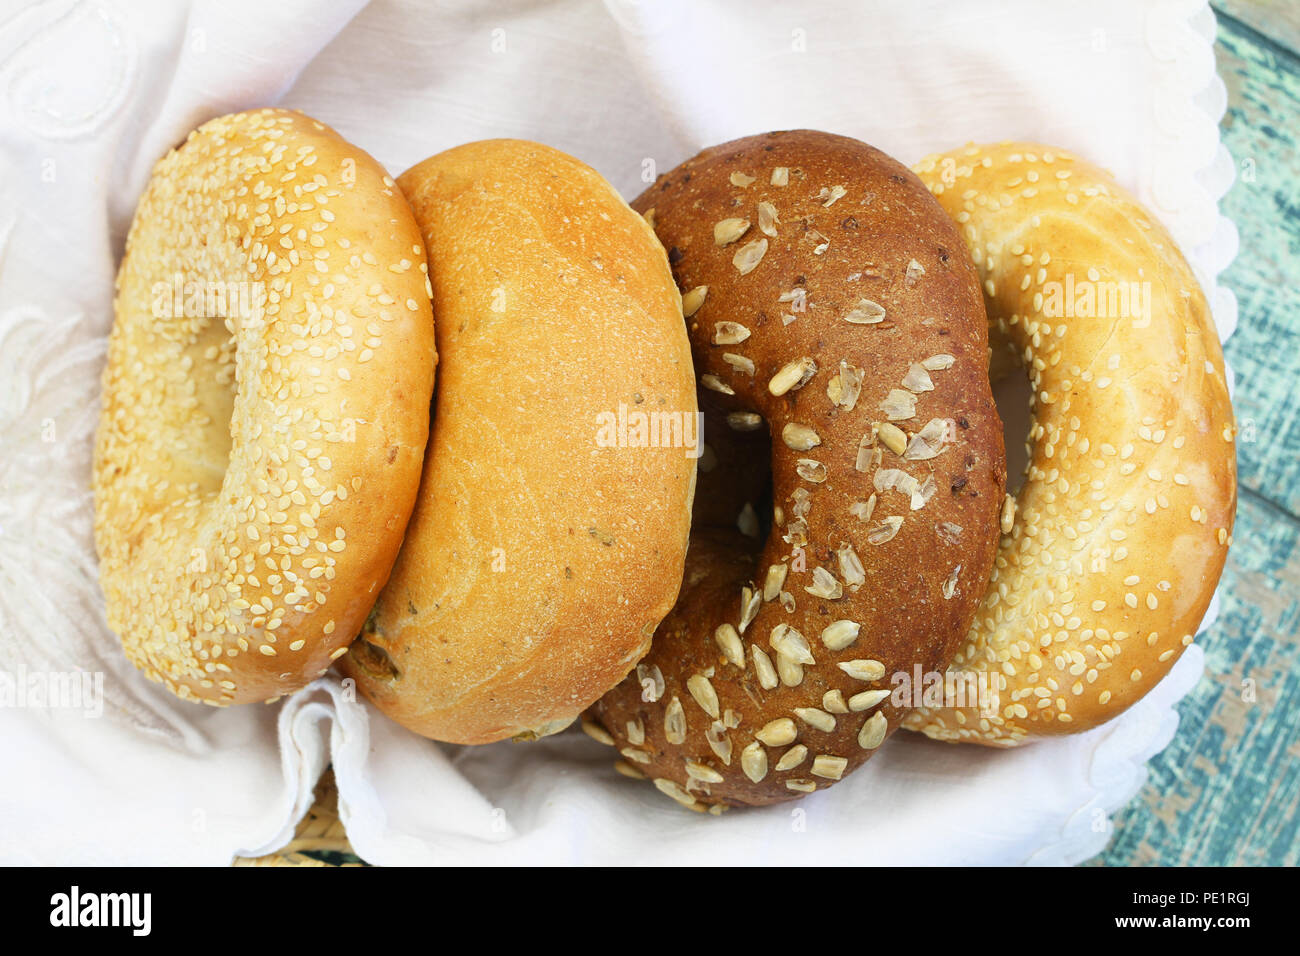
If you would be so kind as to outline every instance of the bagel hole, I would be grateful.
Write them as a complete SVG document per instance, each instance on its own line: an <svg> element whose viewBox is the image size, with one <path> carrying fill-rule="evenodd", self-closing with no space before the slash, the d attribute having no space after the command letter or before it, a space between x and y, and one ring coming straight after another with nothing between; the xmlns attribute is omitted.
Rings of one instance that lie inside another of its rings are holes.
<svg viewBox="0 0 1300 956"><path fill-rule="evenodd" d="M235 369L236 355L236 341L227 319L212 316L206 320L185 350L192 363L192 379L196 404L195 422L201 437L196 447L192 447L188 456L201 489L210 493L219 492L228 469L233 442L232 427L237 390Z"/></svg>
<svg viewBox="0 0 1300 956"><path fill-rule="evenodd" d="M1031 423L1031 402L1033 394L1026 367L1014 355L1006 361L1004 355L996 355L991 370L993 396L1003 425L1007 471L1007 493L1015 495L1023 485L1029 460L1028 446ZM1010 349L1005 349L1006 354L1010 355Z"/></svg>

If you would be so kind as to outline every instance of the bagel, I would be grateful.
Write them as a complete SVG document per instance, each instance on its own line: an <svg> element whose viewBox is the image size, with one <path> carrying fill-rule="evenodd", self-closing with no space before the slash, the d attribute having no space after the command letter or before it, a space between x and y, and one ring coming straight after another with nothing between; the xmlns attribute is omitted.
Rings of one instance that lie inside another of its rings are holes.
<svg viewBox="0 0 1300 956"><path fill-rule="evenodd" d="M866 761L897 726L907 704L893 696L893 674L942 671L968 630L993 562L1006 471L1001 427L987 377L987 332L977 276L954 225L915 176L885 154L853 139L812 131L761 134L708 149L662 176L632 204L655 224L682 290L709 440L683 594L636 671L590 709L586 730L619 750L622 773L651 778L662 792L693 809L784 801L829 786Z"/></svg>
<svg viewBox="0 0 1300 956"><path fill-rule="evenodd" d="M1084 731L1124 711L1154 686L1191 642L1215 589L1231 541L1236 495L1234 420L1226 384L1222 352L1205 298L1172 238L1155 218L1103 171L1061 150L1025 143L973 146L926 158L916 170L962 229L984 286L996 369L1021 364L1033 386L1024 480L1003 516L1003 535L987 595L952 669L989 674L998 681L996 712L981 715L968 708L920 709L905 724L934 738L1007 746L1037 738Z"/></svg>
<svg viewBox="0 0 1300 956"><path fill-rule="evenodd" d="M327 127L299 113L269 109L221 117L203 125L158 163L134 216L117 282L94 461L95 536L108 623L137 667L182 698L218 705L263 701L298 688L326 671L358 632L395 559L418 485L435 359L424 247L408 205L378 163Z"/></svg>
<svg viewBox="0 0 1300 956"><path fill-rule="evenodd" d="M433 425L417 507L392 579L341 667L380 710L418 734L458 744L538 737L559 731L623 676L646 651L655 628L675 602L684 563L699 442L693 371L677 293L661 246L645 223L594 170L569 156L534 142L495 140L460 146L420 163L400 177L429 249L441 368Z"/></svg>

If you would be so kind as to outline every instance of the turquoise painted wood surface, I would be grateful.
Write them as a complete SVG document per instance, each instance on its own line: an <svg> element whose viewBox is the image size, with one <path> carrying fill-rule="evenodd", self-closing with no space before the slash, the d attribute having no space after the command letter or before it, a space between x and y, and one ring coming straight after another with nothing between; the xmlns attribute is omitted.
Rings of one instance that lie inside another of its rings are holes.
<svg viewBox="0 0 1300 956"><path fill-rule="evenodd" d="M1229 108L1222 125L1224 140L1238 164L1238 180L1222 204L1241 234L1241 254L1221 279L1238 297L1240 323L1225 352L1236 374L1235 408L1241 433L1238 448L1241 494L1234 539L1224 580L1224 602L1219 621L1201 641L1207 656L1207 675L1179 707L1181 726L1171 745L1150 764L1150 779L1137 798L1113 818L1113 840L1095 865L1295 865L1300 862L1300 56L1297 5L1233 0L1218 7L1218 68L1229 90Z"/></svg>

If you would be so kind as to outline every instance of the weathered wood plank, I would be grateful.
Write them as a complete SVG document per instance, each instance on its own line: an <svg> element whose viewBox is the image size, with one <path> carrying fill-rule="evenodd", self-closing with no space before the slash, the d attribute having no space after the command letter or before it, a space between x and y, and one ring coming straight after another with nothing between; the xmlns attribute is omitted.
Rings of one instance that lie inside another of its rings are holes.
<svg viewBox="0 0 1300 956"><path fill-rule="evenodd" d="M1280 45L1287 47L1293 53L1300 54L1300 4L1293 0L1215 0L1211 5L1219 16L1229 16Z"/></svg>

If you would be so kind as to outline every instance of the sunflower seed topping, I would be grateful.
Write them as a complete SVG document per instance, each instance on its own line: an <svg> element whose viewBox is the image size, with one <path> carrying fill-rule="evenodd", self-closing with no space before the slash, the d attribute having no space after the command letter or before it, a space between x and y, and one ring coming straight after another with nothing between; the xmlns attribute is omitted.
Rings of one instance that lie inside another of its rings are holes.
<svg viewBox="0 0 1300 956"><path fill-rule="evenodd" d="M742 343L750 337L751 333L749 329L743 325L733 321L724 321L715 323L715 333L713 339L713 345L730 345Z"/></svg>
<svg viewBox="0 0 1300 956"><path fill-rule="evenodd" d="M868 432L863 435L859 442L855 463L855 470L859 472L866 472L870 465L875 438L874 432Z"/></svg>
<svg viewBox="0 0 1300 956"><path fill-rule="evenodd" d="M776 689L780 682L776 670L769 656L756 644L750 644L750 653L760 687L766 690Z"/></svg>
<svg viewBox="0 0 1300 956"><path fill-rule="evenodd" d="M946 439L955 431L955 424L952 419L931 419L920 431L913 435L902 455L906 460L928 460L937 457L944 449Z"/></svg>
<svg viewBox="0 0 1300 956"><path fill-rule="evenodd" d="M806 707L793 709L794 714L806 723L818 730L828 733L834 732L836 724L834 716L818 708Z"/></svg>
<svg viewBox="0 0 1300 956"><path fill-rule="evenodd" d="M741 752L741 767L746 776L754 783L759 783L766 777L768 770L768 761L766 752L758 742L749 743Z"/></svg>
<svg viewBox="0 0 1300 956"><path fill-rule="evenodd" d="M784 426L782 433L783 440L787 446L793 450L806 451L821 444L821 439L815 430L808 426L791 422Z"/></svg>
<svg viewBox="0 0 1300 956"><path fill-rule="evenodd" d="M939 353L931 356L925 359L920 363L922 367L928 371L946 370L953 366L955 359L953 355L945 353Z"/></svg>
<svg viewBox="0 0 1300 956"><path fill-rule="evenodd" d="M1016 499L1012 495L1007 494L1004 499L1003 505L1000 516L1000 527L1003 534L1009 534L1014 526L1014 521L1017 509Z"/></svg>
<svg viewBox="0 0 1300 956"><path fill-rule="evenodd" d="M642 701L652 703L656 702L662 697L666 685L660 668L656 665L647 666L639 663L636 668L638 682L642 689Z"/></svg>
<svg viewBox="0 0 1300 956"><path fill-rule="evenodd" d="M918 510L926 505L933 497L937 493L938 487L932 475L927 475L918 488L911 496L910 506L913 511Z"/></svg>
<svg viewBox="0 0 1300 956"><path fill-rule="evenodd" d="M714 228L714 240L716 246L721 247L736 241L750 228L750 222L744 219L736 218L730 218L719 221Z"/></svg>
<svg viewBox="0 0 1300 956"><path fill-rule="evenodd" d="M622 760L614 762L614 768L619 774L632 779L642 780L646 778L646 775L627 762Z"/></svg>
<svg viewBox="0 0 1300 956"><path fill-rule="evenodd" d="M705 374L701 376L701 384L708 389L726 395L735 395L735 391L715 375L711 374Z"/></svg>
<svg viewBox="0 0 1300 956"><path fill-rule="evenodd" d="M804 588L806 592L816 597L833 600L837 600L843 597L843 588L840 582L823 567L818 567L813 570L813 584Z"/></svg>
<svg viewBox="0 0 1300 956"><path fill-rule="evenodd" d="M775 766L776 771L781 772L790 770L798 766L806 759L808 752L807 747L801 744L796 744L785 752L778 761Z"/></svg>
<svg viewBox="0 0 1300 956"><path fill-rule="evenodd" d="M770 201L760 201L757 206L758 214L758 223L760 231L770 237L777 237L776 226L780 224L779 216L775 207Z"/></svg>
<svg viewBox="0 0 1300 956"><path fill-rule="evenodd" d="M682 303L683 315L688 318L693 316L705 302L709 288L706 284L692 288L682 296Z"/></svg>
<svg viewBox="0 0 1300 956"><path fill-rule="evenodd" d="M789 718L777 718L767 723L754 734L757 740L770 747L778 747L793 743L797 736L797 729L793 721Z"/></svg>
<svg viewBox="0 0 1300 956"><path fill-rule="evenodd" d="M857 712L869 710L889 698L891 692L888 688L864 691L852 696L848 702L850 710Z"/></svg>
<svg viewBox="0 0 1300 956"><path fill-rule="evenodd" d="M788 186L789 176L789 171L788 167L780 166L774 168L771 174L770 181L770 185L780 187Z"/></svg>
<svg viewBox="0 0 1300 956"><path fill-rule="evenodd" d="M801 458L796 461L796 472L803 479L813 483L824 483L829 475L826 466L822 463L813 459Z"/></svg>
<svg viewBox="0 0 1300 956"><path fill-rule="evenodd" d="M611 746L615 744L614 738L600 725L588 720L583 720L581 725L584 732L590 737L600 743Z"/></svg>
<svg viewBox="0 0 1300 956"><path fill-rule="evenodd" d="M811 358L806 356L787 363L770 379L768 387L770 393L775 396L781 396L792 390L801 388L814 376L817 370L816 362Z"/></svg>
<svg viewBox="0 0 1300 956"><path fill-rule="evenodd" d="M684 709L678 697L674 696L665 711L664 724L665 737L671 743L677 745L684 743L687 732L687 722Z"/></svg>
<svg viewBox="0 0 1300 956"><path fill-rule="evenodd" d="M691 676L687 681L687 688L691 695L700 707L713 719L717 719L720 714L720 706L716 692L708 678L699 674Z"/></svg>
<svg viewBox="0 0 1300 956"><path fill-rule="evenodd" d="M656 788L669 797L686 806L693 807L696 803L696 798L674 782L665 778L655 778L653 782Z"/></svg>
<svg viewBox="0 0 1300 956"><path fill-rule="evenodd" d="M733 264L742 276L748 274L761 262L768 248L768 241L765 237L751 241L739 249L733 257Z"/></svg>
<svg viewBox="0 0 1300 956"><path fill-rule="evenodd" d="M842 360L837 374L832 376L827 388L827 394L834 405L851 411L855 407L861 392L861 387L865 374L863 370L851 365L846 361Z"/></svg>
<svg viewBox="0 0 1300 956"><path fill-rule="evenodd" d="M753 361L747 357L733 353L723 353L722 357L724 361L738 372L742 374L746 374L752 377L755 373L755 365Z"/></svg>
<svg viewBox="0 0 1300 956"><path fill-rule="evenodd" d="M722 783L724 779L722 774L703 763L691 760L685 760L684 764L687 775L692 779L710 784Z"/></svg>
<svg viewBox="0 0 1300 956"><path fill-rule="evenodd" d="M914 284L919 278L925 274L925 268L914 258L909 261L905 274L906 278L909 284Z"/></svg>
<svg viewBox="0 0 1300 956"><path fill-rule="evenodd" d="M816 662L806 639L798 630L785 623L779 623L773 629L769 637L769 644L778 655L786 657L799 664L815 664Z"/></svg>
<svg viewBox="0 0 1300 956"><path fill-rule="evenodd" d="M733 431L746 432L759 430L763 425L763 417L755 412L732 412L727 415L726 422Z"/></svg>
<svg viewBox="0 0 1300 956"><path fill-rule="evenodd" d="M770 602L776 600L783 586L788 573L788 565L784 563L770 565L767 572L763 590L763 600Z"/></svg>
<svg viewBox="0 0 1300 956"><path fill-rule="evenodd" d="M786 788L792 791L806 793L810 793L816 791L816 785L813 781L807 780L787 780L785 783Z"/></svg>
<svg viewBox="0 0 1300 956"><path fill-rule="evenodd" d="M888 724L883 712L877 711L865 722L858 735L858 743L861 748L869 750L877 748L884 740Z"/></svg>
<svg viewBox="0 0 1300 956"><path fill-rule="evenodd" d="M836 185L829 188L823 187L816 198L821 201L824 208L830 207L839 199L846 195L847 191L842 185Z"/></svg>
<svg viewBox="0 0 1300 956"><path fill-rule="evenodd" d="M928 372L921 365L913 363L902 381L903 386L911 392L918 393L933 391L934 387L933 382Z"/></svg>
<svg viewBox="0 0 1300 956"><path fill-rule="evenodd" d="M838 667L852 678L863 681L875 681L883 677L885 673L885 665L879 661L871 659L856 659L839 663Z"/></svg>
<svg viewBox="0 0 1300 956"><path fill-rule="evenodd" d="M776 661L776 669L781 682L784 686L791 687L801 686L804 677L803 666L796 661L778 653Z"/></svg>
<svg viewBox="0 0 1300 956"><path fill-rule="evenodd" d="M850 514L858 518L860 521L865 522L869 520L875 508L877 500L877 495L873 493L865 502L856 502L850 506Z"/></svg>
<svg viewBox="0 0 1300 956"><path fill-rule="evenodd" d="M833 651L840 651L850 646L857 640L860 630L860 625L856 622L848 620L836 620L823 629L820 636L823 643L827 648Z"/></svg>
<svg viewBox="0 0 1300 956"><path fill-rule="evenodd" d="M884 445L896 455L903 455L907 447L907 435L897 426L889 422L877 424L877 436Z"/></svg>
<svg viewBox="0 0 1300 956"><path fill-rule="evenodd" d="M733 171L729 178L732 185L742 188L746 188L756 181L756 177L744 173L740 171Z"/></svg>
<svg viewBox="0 0 1300 956"><path fill-rule="evenodd" d="M836 555L841 577L844 583L852 587L866 583L864 568L858 556L850 543L846 542L836 550Z"/></svg>
<svg viewBox="0 0 1300 956"><path fill-rule="evenodd" d="M645 740L644 725L640 719L636 719L627 722L626 726L627 736L630 743L638 746L644 744Z"/></svg>
<svg viewBox="0 0 1300 956"><path fill-rule="evenodd" d="M737 518L737 529L747 537L757 538L759 533L758 517L751 502L746 502Z"/></svg>
<svg viewBox="0 0 1300 956"><path fill-rule="evenodd" d="M872 528L868 534L868 542L873 545L883 544L893 539L901 527L904 519L900 516L889 516Z"/></svg>
<svg viewBox="0 0 1300 956"><path fill-rule="evenodd" d="M743 670L745 665L743 645L735 627L729 623L722 623L715 631L715 640L726 661Z"/></svg>
<svg viewBox="0 0 1300 956"><path fill-rule="evenodd" d="M628 760L643 764L649 764L652 759L650 754L643 750L638 749L634 747L625 747L618 752Z"/></svg>
<svg viewBox="0 0 1300 956"><path fill-rule="evenodd" d="M899 389L891 389L887 396L878 407L884 412L890 421L908 420L915 417L916 411L916 397L913 393Z"/></svg>
<svg viewBox="0 0 1300 956"><path fill-rule="evenodd" d="M863 298L843 317L844 321L854 324L876 324L882 322L886 316L886 309L874 300Z"/></svg>
<svg viewBox="0 0 1300 956"><path fill-rule="evenodd" d="M847 767L847 758L829 755L819 755L814 758L811 770L813 775L832 780L839 780Z"/></svg>
<svg viewBox="0 0 1300 956"><path fill-rule="evenodd" d="M959 576L962 566L963 565L957 564L942 586L942 594L945 600L950 600L955 594Z"/></svg>
<svg viewBox="0 0 1300 956"><path fill-rule="evenodd" d="M741 615L738 633L743 634L745 630L752 621L760 609L763 600L761 592L749 586L744 586L742 590L741 601Z"/></svg>
<svg viewBox="0 0 1300 956"><path fill-rule="evenodd" d="M827 692L823 696L822 703L823 709L832 714L841 715L849 712L842 693L838 688Z"/></svg>
<svg viewBox="0 0 1300 956"><path fill-rule="evenodd" d="M732 754L732 745L727 735L727 725L722 721L714 721L705 733L706 741L716 756L723 761L724 765L730 766Z"/></svg>

